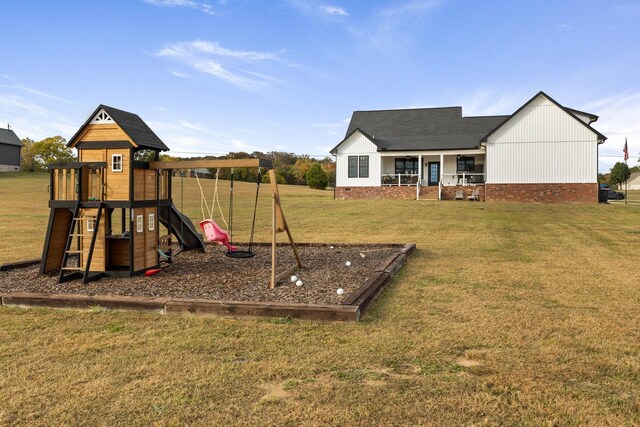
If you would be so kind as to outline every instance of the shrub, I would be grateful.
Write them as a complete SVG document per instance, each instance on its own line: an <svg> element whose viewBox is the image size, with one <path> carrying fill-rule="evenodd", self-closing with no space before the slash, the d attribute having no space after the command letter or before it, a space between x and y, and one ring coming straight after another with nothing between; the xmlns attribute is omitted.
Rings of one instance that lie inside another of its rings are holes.
<svg viewBox="0 0 640 427"><path fill-rule="evenodd" d="M314 163L309 169L306 174L306 181L309 187L313 189L318 189L323 190L327 188L328 182L328 178L327 174L323 169L319 163Z"/></svg>

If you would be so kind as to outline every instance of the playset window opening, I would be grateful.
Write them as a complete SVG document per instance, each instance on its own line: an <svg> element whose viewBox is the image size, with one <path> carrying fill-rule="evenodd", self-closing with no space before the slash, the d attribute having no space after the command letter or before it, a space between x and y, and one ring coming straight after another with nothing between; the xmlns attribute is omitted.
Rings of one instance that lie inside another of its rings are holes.
<svg viewBox="0 0 640 427"><path fill-rule="evenodd" d="M138 233L142 233L144 231L143 220L143 215L137 215L136 218L136 228Z"/></svg>
<svg viewBox="0 0 640 427"><path fill-rule="evenodd" d="M122 154L112 154L111 170L114 172L121 172L123 169Z"/></svg>
<svg viewBox="0 0 640 427"><path fill-rule="evenodd" d="M149 214L148 217L148 231L154 231L155 229L155 214Z"/></svg>

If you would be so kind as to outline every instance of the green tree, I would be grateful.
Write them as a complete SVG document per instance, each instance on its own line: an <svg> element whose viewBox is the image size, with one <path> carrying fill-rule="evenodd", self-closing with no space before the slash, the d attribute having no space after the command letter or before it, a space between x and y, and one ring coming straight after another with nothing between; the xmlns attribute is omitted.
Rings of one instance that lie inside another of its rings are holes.
<svg viewBox="0 0 640 427"><path fill-rule="evenodd" d="M60 162L69 162L77 160L72 149L66 146L66 139L60 136L54 136L36 142L28 138L22 140L24 146L22 150L22 156L23 170L28 171L45 171L51 163Z"/></svg>
<svg viewBox="0 0 640 427"><path fill-rule="evenodd" d="M611 187L616 185L627 181L631 173L627 164L621 162L617 162L611 170L610 183Z"/></svg>
<svg viewBox="0 0 640 427"><path fill-rule="evenodd" d="M293 172L298 184L305 184L306 177L307 171L311 168L313 164L318 162L306 155L302 155L295 163L293 167Z"/></svg>
<svg viewBox="0 0 640 427"><path fill-rule="evenodd" d="M319 163L316 162L309 168L306 174L306 181L309 187L313 189L318 189L323 190L327 188L328 182L328 178L327 174Z"/></svg>
<svg viewBox="0 0 640 427"><path fill-rule="evenodd" d="M23 138L22 141L23 146L21 150L21 166L23 171L30 172L34 172L39 170L38 165L35 160L34 153L34 147L35 141L29 138Z"/></svg>
<svg viewBox="0 0 640 427"><path fill-rule="evenodd" d="M277 170L275 170L276 179L276 183L280 185L281 184L286 184L286 181L283 175ZM262 183L270 183L270 177L268 173L265 173L262 177Z"/></svg>

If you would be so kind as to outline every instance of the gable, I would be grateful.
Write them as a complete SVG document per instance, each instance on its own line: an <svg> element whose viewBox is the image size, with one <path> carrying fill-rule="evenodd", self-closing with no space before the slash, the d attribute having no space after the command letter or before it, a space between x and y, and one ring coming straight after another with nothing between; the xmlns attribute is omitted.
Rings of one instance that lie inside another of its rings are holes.
<svg viewBox="0 0 640 427"><path fill-rule="evenodd" d="M113 119L111 117L104 109L105 108L101 108L94 116L89 123L92 124L113 124L115 123Z"/></svg>
<svg viewBox="0 0 640 427"><path fill-rule="evenodd" d="M485 138L489 143L534 142L575 142L579 141L592 142L597 140L600 135L584 122L568 112L541 92Z"/></svg>
<svg viewBox="0 0 640 427"><path fill-rule="evenodd" d="M78 131L69 141L67 146L74 147L80 143L94 145L98 143L105 146L105 148L114 144L120 147L127 146L131 146L135 148L147 148L157 150L170 150L147 125L138 115L104 105L100 105Z"/></svg>
<svg viewBox="0 0 640 427"><path fill-rule="evenodd" d="M122 146L123 141L136 148L137 146L125 132L116 124L112 123L113 124L88 124L82 129L79 135L75 137L72 147L80 148L84 143L103 142L105 146L110 145L115 145Z"/></svg>
<svg viewBox="0 0 640 427"><path fill-rule="evenodd" d="M360 153L368 153L377 152L378 148L365 134L358 130L357 130L348 137L337 147L336 146L335 152L339 154Z"/></svg>

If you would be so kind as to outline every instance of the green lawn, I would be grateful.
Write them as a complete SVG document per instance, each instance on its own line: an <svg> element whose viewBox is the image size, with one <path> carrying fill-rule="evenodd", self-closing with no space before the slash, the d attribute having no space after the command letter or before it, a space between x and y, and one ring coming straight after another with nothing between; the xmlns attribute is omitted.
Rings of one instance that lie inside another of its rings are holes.
<svg viewBox="0 0 640 427"><path fill-rule="evenodd" d="M359 324L330 324L290 321L168 317L133 313L0 309L0 425L300 425L457 425L461 424L580 425L640 425L640 269L637 259L640 236L640 205L563 205L396 201L333 201L331 193L293 187L280 188L286 215L297 241L336 242L416 242L419 248ZM1 175L0 189L0 262L39 256L47 222L46 175ZM236 224L240 233L247 233L255 186L244 184L238 186ZM185 180L184 210L195 220L202 216L194 180ZM270 215L268 189L265 185L259 211L258 240L267 241ZM174 184L175 203L181 207L178 179Z"/></svg>

